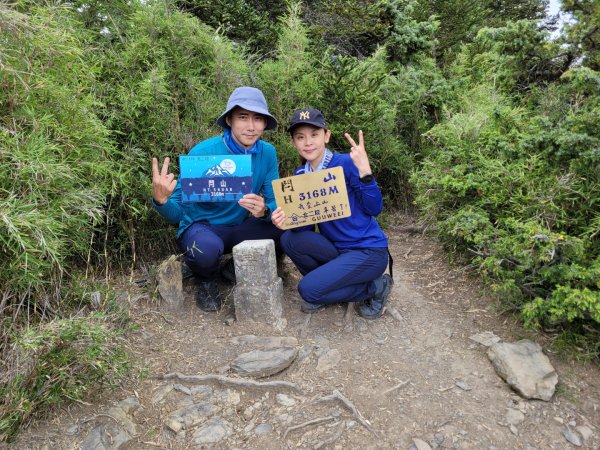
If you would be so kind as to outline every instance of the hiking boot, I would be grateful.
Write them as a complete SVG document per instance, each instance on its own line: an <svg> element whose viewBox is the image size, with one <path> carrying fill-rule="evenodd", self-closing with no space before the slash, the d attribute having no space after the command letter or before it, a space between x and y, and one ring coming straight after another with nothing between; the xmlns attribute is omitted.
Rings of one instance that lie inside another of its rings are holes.
<svg viewBox="0 0 600 450"><path fill-rule="evenodd" d="M220 310L222 303L221 296L215 279L210 281L201 281L199 284L196 299L197 306L202 310L208 312Z"/></svg>
<svg viewBox="0 0 600 450"><path fill-rule="evenodd" d="M236 275L235 273L234 258L229 258L222 267L220 273L223 278L229 282L235 284L236 282Z"/></svg>
<svg viewBox="0 0 600 450"><path fill-rule="evenodd" d="M301 311L308 314L312 314L317 312L324 308L326 306L323 304L319 304L307 302L303 300L302 303L301 307Z"/></svg>
<svg viewBox="0 0 600 450"><path fill-rule="evenodd" d="M382 314L390 293L393 282L391 275L385 274L374 281L376 288L375 292L371 299L358 305L358 314L362 317L370 320L379 318Z"/></svg>

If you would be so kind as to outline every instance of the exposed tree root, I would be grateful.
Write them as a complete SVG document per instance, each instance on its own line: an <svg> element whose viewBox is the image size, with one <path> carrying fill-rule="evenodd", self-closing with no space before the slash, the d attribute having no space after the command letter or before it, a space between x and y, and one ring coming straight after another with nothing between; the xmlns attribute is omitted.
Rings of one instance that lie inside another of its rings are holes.
<svg viewBox="0 0 600 450"><path fill-rule="evenodd" d="M325 416L327 417L323 417L311 420L298 425L292 426L286 429L285 433L284 431L283 439L285 439L288 433L295 430L308 426L318 424L329 421L334 420L335 420L335 417L331 416Z"/></svg>
<svg viewBox="0 0 600 450"><path fill-rule="evenodd" d="M156 378L164 380L179 380L177 381L198 384L215 384L228 387L252 389L283 390L290 390L297 393L303 393L302 389L297 385L293 383L284 381L274 381L260 382L252 380L237 379L215 374L201 375L186 375L176 372L157 376Z"/></svg>
<svg viewBox="0 0 600 450"><path fill-rule="evenodd" d="M371 432L377 436L378 434L370 425L367 421L358 410L354 404L348 399L338 390L334 390L332 394L315 400L315 402L339 401L349 409L353 414L356 419L366 428Z"/></svg>

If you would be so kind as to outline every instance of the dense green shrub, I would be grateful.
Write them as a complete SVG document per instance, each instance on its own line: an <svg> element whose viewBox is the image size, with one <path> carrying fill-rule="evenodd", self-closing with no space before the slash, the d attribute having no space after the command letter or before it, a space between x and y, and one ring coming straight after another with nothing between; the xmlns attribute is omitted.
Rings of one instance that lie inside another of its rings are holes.
<svg viewBox="0 0 600 450"><path fill-rule="evenodd" d="M73 18L68 9L60 7L33 7L30 15L25 15L0 7L1 20L9 25L1 27L0 68L0 190L0 282L3 298L13 300L8 304L3 304L3 316L15 313L13 306L25 303L26 307L44 311L54 311L63 279L68 273L72 264L87 260L96 227L104 220L104 201L113 188L111 173L115 167L109 155L114 149L109 130L96 114L101 107L93 92L98 61L86 51L89 36Z"/></svg>
<svg viewBox="0 0 600 450"><path fill-rule="evenodd" d="M449 105L442 123L432 128L426 135L429 146L422 167L411 177L418 191L417 202L429 220L437 223L441 238L454 251L471 255L474 263L500 297L512 308L522 311L524 318L529 325L588 324L597 330L600 323L600 286L598 279L600 192L600 130L597 125L597 112L599 106L598 73L585 67L575 68L564 73L560 82L548 85L546 80L532 72L533 53L545 56L538 61L547 60L553 49L552 45L536 46L540 35L522 33L519 48L513 55L503 44L506 30L523 29L524 23L520 22L500 30L486 30L479 34L482 39L495 34L497 47L481 47L479 42L465 49L466 59L459 55L455 73L464 78L459 97ZM592 342L598 331L588 333ZM515 94L515 90L527 92L524 96ZM522 86L513 84L514 80L521 80Z"/></svg>

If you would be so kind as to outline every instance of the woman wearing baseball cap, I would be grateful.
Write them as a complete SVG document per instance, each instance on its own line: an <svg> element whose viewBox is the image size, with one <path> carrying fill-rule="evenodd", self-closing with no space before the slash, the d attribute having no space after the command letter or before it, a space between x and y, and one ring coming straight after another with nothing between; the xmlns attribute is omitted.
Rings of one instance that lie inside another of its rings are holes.
<svg viewBox="0 0 600 450"><path fill-rule="evenodd" d="M321 111L311 108L296 111L292 117L288 128L293 143L304 164L296 169L295 176L338 166L343 168L352 216L317 224L320 232L314 232L314 226L299 227L286 231L281 237L281 246L304 276L297 286L303 300L302 311L308 313L317 312L328 304L344 302L357 302L359 315L367 319L376 319L382 315L393 281L392 277L384 273L388 263L388 240L375 218L381 212L383 205L382 195L372 173L365 148L362 130L358 134L358 144L347 132L345 136L351 147L348 154L333 153L327 147L331 135ZM287 217L280 207L272 212L272 221L275 226L282 227Z"/></svg>

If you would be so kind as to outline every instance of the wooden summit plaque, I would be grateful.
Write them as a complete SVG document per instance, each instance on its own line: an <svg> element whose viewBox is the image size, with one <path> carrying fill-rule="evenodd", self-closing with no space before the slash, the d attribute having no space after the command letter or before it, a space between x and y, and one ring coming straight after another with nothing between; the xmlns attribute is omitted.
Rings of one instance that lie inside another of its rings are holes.
<svg viewBox="0 0 600 450"><path fill-rule="evenodd" d="M272 181L277 206L282 208L286 215L286 219L283 228L288 229L347 217L351 215L343 168L338 166L330 169L325 169L315 172L280 179Z"/></svg>

